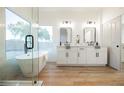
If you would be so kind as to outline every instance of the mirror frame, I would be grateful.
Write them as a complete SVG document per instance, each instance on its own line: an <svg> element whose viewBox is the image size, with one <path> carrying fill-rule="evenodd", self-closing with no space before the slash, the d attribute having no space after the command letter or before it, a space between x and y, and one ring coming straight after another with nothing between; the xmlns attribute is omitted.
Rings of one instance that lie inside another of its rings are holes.
<svg viewBox="0 0 124 93"><path fill-rule="evenodd" d="M90 29L94 30L94 41L93 41L95 44L96 40L96 28L94 27L85 27L83 30L83 39L84 43L87 43L85 38L85 34L88 29ZM91 41L90 40L90 42L91 42Z"/></svg>
<svg viewBox="0 0 124 93"><path fill-rule="evenodd" d="M67 39L68 43L71 43L72 41L72 28L70 27L61 27L60 29L60 42L62 43L66 43L66 41L64 42L61 41L61 32L62 30L61 29L66 29L66 31L68 31L67 29L70 29L71 33L70 31L70 41L68 41L68 32L67 33Z"/></svg>

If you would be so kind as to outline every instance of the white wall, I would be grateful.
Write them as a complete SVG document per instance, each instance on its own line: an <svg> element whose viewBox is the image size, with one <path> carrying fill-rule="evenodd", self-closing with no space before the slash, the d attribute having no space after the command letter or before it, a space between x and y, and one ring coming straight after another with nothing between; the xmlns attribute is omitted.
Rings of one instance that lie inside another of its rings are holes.
<svg viewBox="0 0 124 93"><path fill-rule="evenodd" d="M72 32L72 38L73 36L72 40L73 44L75 42L75 38L74 37L78 34L79 34L81 39L81 43L83 43L83 23L85 23L89 20L93 20L97 22L95 23L98 24L96 29L97 35L97 41L101 43L100 40L100 31L101 27L100 29L101 17L101 8L40 8L39 13L39 23L40 25L49 26L53 26L53 39L55 44L56 42L56 46L60 41L60 35L59 30L60 26L59 28L61 22L67 20L71 21L74 26L73 25ZM56 57L55 55L51 55L51 59L49 60L53 61L56 61ZM55 52L57 51L52 51Z"/></svg>
<svg viewBox="0 0 124 93"><path fill-rule="evenodd" d="M110 7L112 8L103 8L102 11L102 24L104 24L113 19L117 17L118 16L120 16L124 14L124 8L114 7ZM106 34L108 35L108 41L107 39L105 43L105 39L104 41L103 38L104 40L103 35L104 33L101 29L101 41L103 46L106 42L107 43L111 42L110 41L109 37L110 39L109 35L112 34L108 31Z"/></svg>
<svg viewBox="0 0 124 93"><path fill-rule="evenodd" d="M32 18L32 8L30 7L10 7L12 8L7 8L9 9L16 13L22 17L30 22L31 22Z"/></svg>
<svg viewBox="0 0 124 93"><path fill-rule="evenodd" d="M112 7L114 8L103 8L102 15L102 23L104 23L114 18L123 14L124 14L124 8L114 7L116 8Z"/></svg>
<svg viewBox="0 0 124 93"><path fill-rule="evenodd" d="M53 9L49 8L40 8L39 19L39 24L42 25L50 25L54 27L54 38L52 38L56 41L54 42L59 42L59 24L64 20L72 20L70 21L74 24L73 31L72 35L80 34L82 38L83 34L83 29L82 27L83 23L87 22L89 20L95 20L97 24L98 23L99 25L100 21L100 17L101 15L100 8L98 9L95 8L91 10L91 8L84 8L84 9L82 8L81 10L81 7L79 11L78 8L77 9L78 11L72 9L75 9L73 8L51 8ZM99 29L100 31L100 27L97 27L97 33L98 31ZM98 36L97 39L98 40L99 40Z"/></svg>

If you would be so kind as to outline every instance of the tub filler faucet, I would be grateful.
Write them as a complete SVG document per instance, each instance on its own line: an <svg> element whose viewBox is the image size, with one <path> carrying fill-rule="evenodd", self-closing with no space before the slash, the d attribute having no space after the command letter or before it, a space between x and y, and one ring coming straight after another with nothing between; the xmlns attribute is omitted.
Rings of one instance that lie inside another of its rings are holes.
<svg viewBox="0 0 124 93"><path fill-rule="evenodd" d="M24 53L27 54L28 53L28 49L26 48L26 44L24 44Z"/></svg>

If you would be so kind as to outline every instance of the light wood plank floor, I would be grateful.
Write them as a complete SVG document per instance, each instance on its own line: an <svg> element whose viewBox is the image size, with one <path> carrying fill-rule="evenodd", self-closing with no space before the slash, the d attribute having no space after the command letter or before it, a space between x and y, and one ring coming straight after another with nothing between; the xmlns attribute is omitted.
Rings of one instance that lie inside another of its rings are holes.
<svg viewBox="0 0 124 93"><path fill-rule="evenodd" d="M123 86L124 84L124 71L118 71L113 69L109 67L57 67L55 63L47 63L46 67L41 71L39 75L39 79L44 81L44 85L51 86L87 86L92 85L90 86L103 85L107 86L110 85L119 85Z"/></svg>

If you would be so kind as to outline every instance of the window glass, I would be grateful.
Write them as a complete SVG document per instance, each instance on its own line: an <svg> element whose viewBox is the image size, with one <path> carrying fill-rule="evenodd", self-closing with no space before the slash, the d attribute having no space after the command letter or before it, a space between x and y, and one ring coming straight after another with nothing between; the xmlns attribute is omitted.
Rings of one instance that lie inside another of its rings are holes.
<svg viewBox="0 0 124 93"><path fill-rule="evenodd" d="M52 42L53 41L52 38L53 34L52 30L52 26L40 26L38 34L38 38L39 42Z"/></svg>

